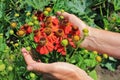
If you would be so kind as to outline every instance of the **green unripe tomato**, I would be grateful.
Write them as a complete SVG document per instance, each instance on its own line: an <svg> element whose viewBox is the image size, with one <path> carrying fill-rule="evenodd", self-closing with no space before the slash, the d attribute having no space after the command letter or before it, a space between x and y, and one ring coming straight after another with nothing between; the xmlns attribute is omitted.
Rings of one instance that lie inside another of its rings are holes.
<svg viewBox="0 0 120 80"><path fill-rule="evenodd" d="M68 44L68 40L67 39L63 39L61 42L62 47L63 46L67 46Z"/></svg>

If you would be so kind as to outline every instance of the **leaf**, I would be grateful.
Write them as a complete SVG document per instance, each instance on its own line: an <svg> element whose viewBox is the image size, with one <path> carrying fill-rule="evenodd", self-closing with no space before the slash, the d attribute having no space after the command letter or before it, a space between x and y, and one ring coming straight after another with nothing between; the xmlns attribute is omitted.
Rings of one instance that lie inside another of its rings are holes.
<svg viewBox="0 0 120 80"><path fill-rule="evenodd" d="M31 6L35 9L39 10L43 10L44 7L49 4L50 1L48 0L26 0L26 3Z"/></svg>
<svg viewBox="0 0 120 80"><path fill-rule="evenodd" d="M3 13L1 11L0 14L0 18L1 18Z"/></svg>
<svg viewBox="0 0 120 80"><path fill-rule="evenodd" d="M116 62L118 61L112 57L109 57L109 60Z"/></svg>
<svg viewBox="0 0 120 80"><path fill-rule="evenodd" d="M97 74L95 70L92 71L88 73L90 77L91 77L95 80L98 80L98 78Z"/></svg>
<svg viewBox="0 0 120 80"><path fill-rule="evenodd" d="M0 51L3 51L5 49L6 45L3 43L1 44L0 45Z"/></svg>
<svg viewBox="0 0 120 80"><path fill-rule="evenodd" d="M120 10L120 0L113 0L113 4L114 4L115 11Z"/></svg>
<svg viewBox="0 0 120 80"><path fill-rule="evenodd" d="M9 72L9 80L14 80L14 78L15 74L13 72Z"/></svg>

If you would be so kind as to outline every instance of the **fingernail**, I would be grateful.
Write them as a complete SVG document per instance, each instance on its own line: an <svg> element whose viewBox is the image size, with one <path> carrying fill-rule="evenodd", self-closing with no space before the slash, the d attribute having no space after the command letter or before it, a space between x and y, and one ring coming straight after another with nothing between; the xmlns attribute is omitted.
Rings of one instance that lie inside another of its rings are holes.
<svg viewBox="0 0 120 80"><path fill-rule="evenodd" d="M34 69L33 68L32 66L28 66L27 69L28 70L30 71Z"/></svg>

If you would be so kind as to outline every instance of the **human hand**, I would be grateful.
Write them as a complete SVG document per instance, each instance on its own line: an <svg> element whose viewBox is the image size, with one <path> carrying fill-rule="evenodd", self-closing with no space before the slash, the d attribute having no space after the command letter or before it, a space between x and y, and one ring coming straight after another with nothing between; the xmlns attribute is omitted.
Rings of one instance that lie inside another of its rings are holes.
<svg viewBox="0 0 120 80"><path fill-rule="evenodd" d="M85 28L89 28L89 26L85 24L87 23L85 23L79 18L73 14L71 14L66 12L60 13L62 12L57 12L57 15L62 16L60 15L64 16L64 18L71 22L73 25L78 26L80 31L81 31L81 36L83 36L82 30Z"/></svg>
<svg viewBox="0 0 120 80"><path fill-rule="evenodd" d="M86 72L75 66L71 64L63 62L57 62L48 64L40 62L34 61L28 51L24 48L22 48L22 51L21 49L24 58L27 65L27 69L30 71L33 71L38 73L42 73L43 75L44 80L93 80L93 79L89 77L86 73Z"/></svg>

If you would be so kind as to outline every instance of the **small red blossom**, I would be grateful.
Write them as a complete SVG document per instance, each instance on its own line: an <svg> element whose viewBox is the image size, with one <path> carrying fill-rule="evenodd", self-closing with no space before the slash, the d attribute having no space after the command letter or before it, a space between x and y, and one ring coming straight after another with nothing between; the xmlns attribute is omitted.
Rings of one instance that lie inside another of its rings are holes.
<svg viewBox="0 0 120 80"><path fill-rule="evenodd" d="M30 34L32 31L32 27L26 24L22 26L21 27L20 29L25 31L26 34Z"/></svg>
<svg viewBox="0 0 120 80"><path fill-rule="evenodd" d="M37 11L35 14L35 15L39 21L43 21L45 17L45 16L42 11Z"/></svg>
<svg viewBox="0 0 120 80"><path fill-rule="evenodd" d="M34 33L34 40L37 44L39 42L41 35L41 31L39 30L35 30Z"/></svg>

